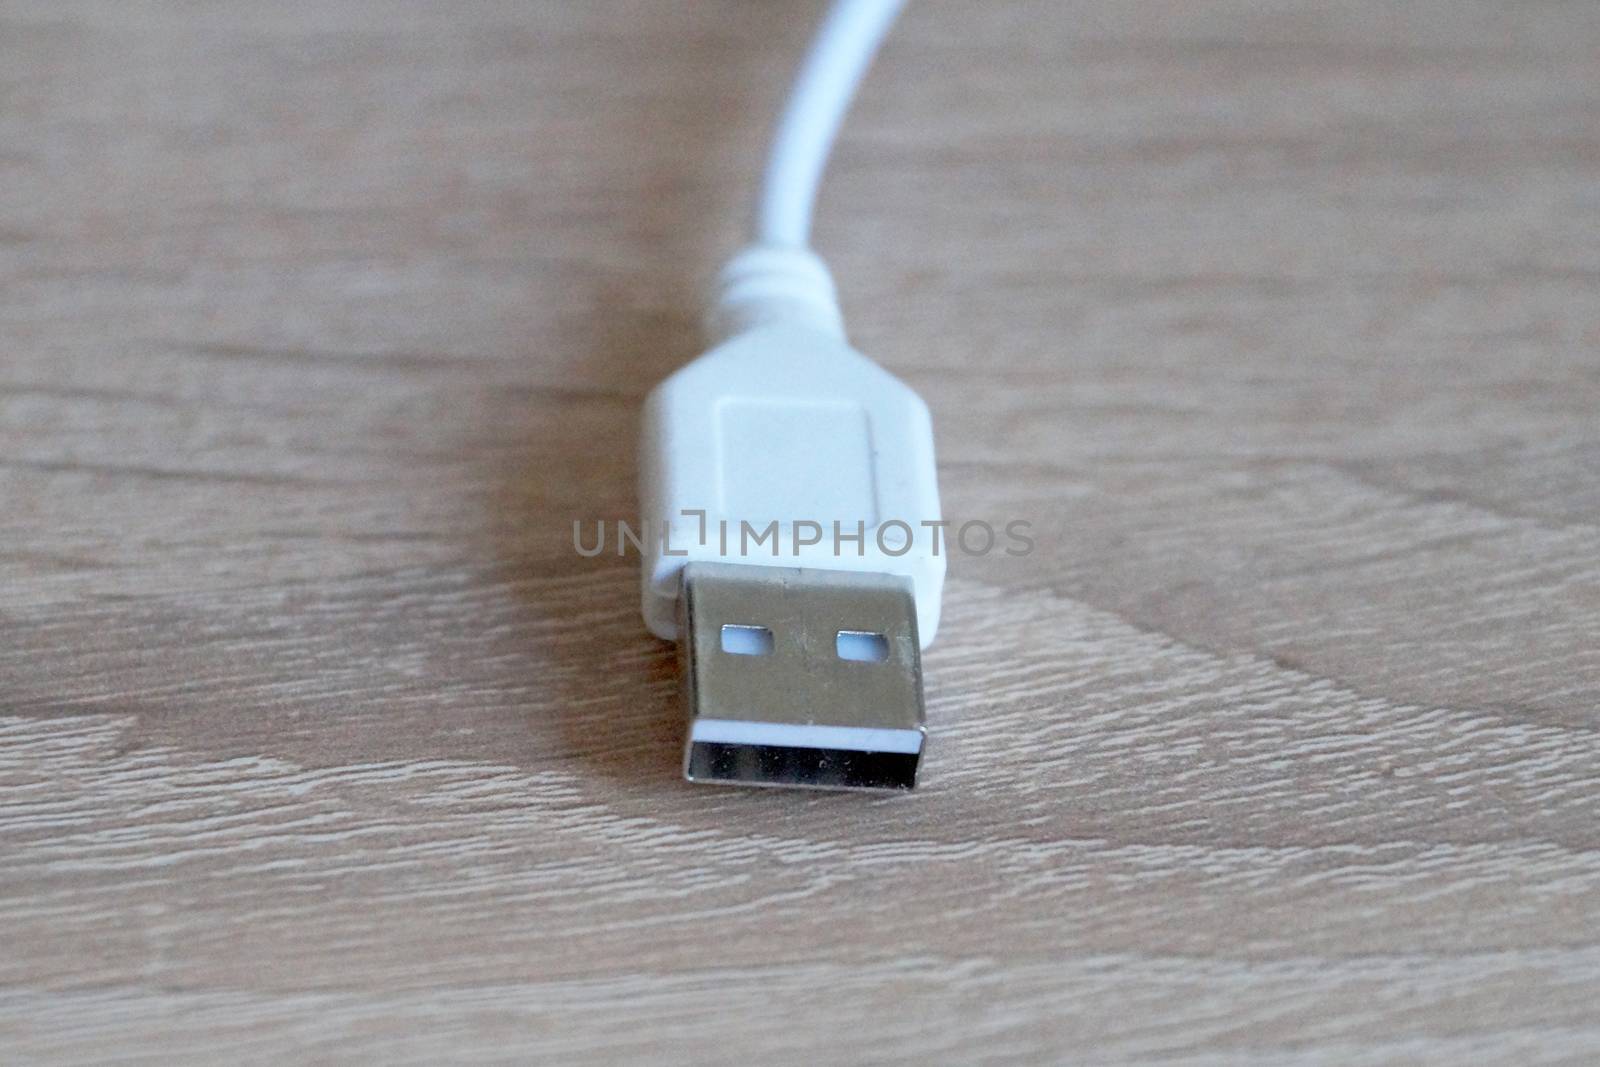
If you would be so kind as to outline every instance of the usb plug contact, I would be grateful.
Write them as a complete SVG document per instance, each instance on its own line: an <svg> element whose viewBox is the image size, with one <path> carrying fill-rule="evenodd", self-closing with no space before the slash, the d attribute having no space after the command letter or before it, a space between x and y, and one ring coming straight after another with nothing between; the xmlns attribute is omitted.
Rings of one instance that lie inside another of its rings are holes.
<svg viewBox="0 0 1600 1067"><path fill-rule="evenodd" d="M684 775L692 781L767 786L907 790L914 786L924 743L924 710L916 606L911 579L891 574L692 561L682 568L678 604L681 671L689 719Z"/></svg>

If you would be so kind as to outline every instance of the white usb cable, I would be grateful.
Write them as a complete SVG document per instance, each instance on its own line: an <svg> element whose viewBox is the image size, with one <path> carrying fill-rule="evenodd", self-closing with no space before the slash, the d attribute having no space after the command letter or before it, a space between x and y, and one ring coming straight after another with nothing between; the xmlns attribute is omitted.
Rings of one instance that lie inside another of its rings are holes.
<svg viewBox="0 0 1600 1067"><path fill-rule="evenodd" d="M911 788L925 740L920 655L937 628L945 565L930 417L926 405L905 385L848 346L830 272L807 246L816 191L835 136L857 86L901 6L900 0L836 0L801 67L775 135L760 200L756 241L723 268L706 321L713 348L662 382L646 401L640 468L643 517L651 529L642 576L643 617L656 635L678 641L690 721L684 768L690 780L842 788Z"/></svg>
<svg viewBox="0 0 1600 1067"><path fill-rule="evenodd" d="M839 0L829 10L801 66L777 127L764 175L757 221L758 240L764 244L803 248L809 245L811 222L819 185L835 138L854 96L881 43L903 6L903 0Z"/></svg>

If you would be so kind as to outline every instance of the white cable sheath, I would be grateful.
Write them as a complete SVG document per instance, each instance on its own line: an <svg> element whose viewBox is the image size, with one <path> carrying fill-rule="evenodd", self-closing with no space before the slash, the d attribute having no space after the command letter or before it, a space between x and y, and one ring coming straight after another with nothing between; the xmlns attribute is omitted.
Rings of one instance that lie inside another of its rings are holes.
<svg viewBox="0 0 1600 1067"><path fill-rule="evenodd" d="M715 344L755 328L779 322L799 323L843 341L844 329L834 284L826 264L809 249L811 222L820 181L840 125L878 48L901 9L905 0L834 0L799 69L774 134L760 195L755 242L730 259L718 276L706 316L706 333Z"/></svg>
<svg viewBox="0 0 1600 1067"><path fill-rule="evenodd" d="M794 248L807 248L818 187L835 137L857 89L881 43L902 8L904 0L835 0L803 61L775 131L762 186L757 222L757 240L760 244Z"/></svg>
<svg viewBox="0 0 1600 1067"><path fill-rule="evenodd" d="M832 276L825 263L808 248L759 244L746 247L730 259L716 278L715 296L706 313L704 327L708 341L715 345L757 327L778 322L799 322L841 341L845 339L844 325Z"/></svg>

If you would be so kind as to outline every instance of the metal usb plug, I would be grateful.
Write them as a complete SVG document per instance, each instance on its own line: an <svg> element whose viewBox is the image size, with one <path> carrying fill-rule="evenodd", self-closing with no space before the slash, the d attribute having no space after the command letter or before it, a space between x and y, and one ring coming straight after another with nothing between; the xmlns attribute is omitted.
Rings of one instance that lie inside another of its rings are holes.
<svg viewBox="0 0 1600 1067"><path fill-rule="evenodd" d="M689 718L684 775L691 781L750 785L872 790L910 790L914 785L924 743L924 709L916 605L910 578L886 574L692 561L683 567L678 598L681 670Z"/></svg>

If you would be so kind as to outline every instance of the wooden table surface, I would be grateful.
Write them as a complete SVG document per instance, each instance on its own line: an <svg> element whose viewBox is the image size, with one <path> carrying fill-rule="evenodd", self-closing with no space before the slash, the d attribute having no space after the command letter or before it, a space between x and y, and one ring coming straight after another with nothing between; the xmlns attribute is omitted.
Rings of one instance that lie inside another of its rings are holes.
<svg viewBox="0 0 1600 1067"><path fill-rule="evenodd" d="M2 3L0 13L0 1060L7 1062L1331 1063L1594 1063L1600 1056L1600 10L1594 0L914 2L868 81L824 189L817 244L836 268L853 339L929 400L950 517L1031 520L1038 550L954 561L940 639L927 657L931 746L917 794L891 798L689 787L678 778L682 726L672 654L637 619L635 559L576 557L571 522L633 517L637 421L644 392L697 351L698 286L742 236L770 116L819 9L817 3L536 2Z"/></svg>

